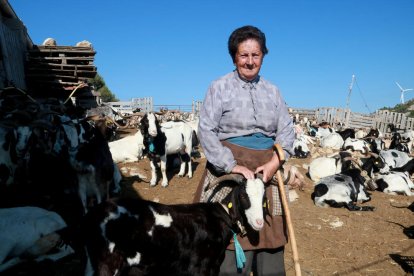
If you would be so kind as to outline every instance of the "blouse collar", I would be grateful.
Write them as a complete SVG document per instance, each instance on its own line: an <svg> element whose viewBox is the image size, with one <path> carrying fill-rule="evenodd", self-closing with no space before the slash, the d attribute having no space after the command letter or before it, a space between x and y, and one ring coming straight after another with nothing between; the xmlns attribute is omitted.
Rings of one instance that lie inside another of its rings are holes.
<svg viewBox="0 0 414 276"><path fill-rule="evenodd" d="M232 72L234 72L234 76L237 82L244 88L255 88L260 79L260 77L258 74L256 78L250 81L246 80L241 77L236 69Z"/></svg>

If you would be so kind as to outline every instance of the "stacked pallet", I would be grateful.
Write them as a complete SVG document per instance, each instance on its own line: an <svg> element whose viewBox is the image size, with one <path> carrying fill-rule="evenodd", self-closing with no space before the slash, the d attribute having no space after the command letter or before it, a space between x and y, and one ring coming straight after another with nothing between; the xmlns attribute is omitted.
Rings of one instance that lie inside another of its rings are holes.
<svg viewBox="0 0 414 276"><path fill-rule="evenodd" d="M65 98L71 95L71 92L82 83L88 83L89 80L95 77L97 70L94 64L94 57L96 53L92 47L70 46L36 46L28 52L28 64L26 72L26 80L31 93L36 97L46 97ZM79 99L82 98L82 94L87 94L87 96L95 96L88 87L77 90L74 96Z"/></svg>

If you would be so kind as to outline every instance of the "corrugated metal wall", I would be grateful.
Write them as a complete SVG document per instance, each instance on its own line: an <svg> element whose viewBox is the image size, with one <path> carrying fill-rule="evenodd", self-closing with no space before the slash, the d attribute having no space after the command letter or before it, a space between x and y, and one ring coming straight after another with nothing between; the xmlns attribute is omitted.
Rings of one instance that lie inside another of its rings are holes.
<svg viewBox="0 0 414 276"><path fill-rule="evenodd" d="M8 17L4 14L0 12L0 48L1 52L0 63L0 88L10 85L13 85L21 89L26 89L25 76L25 64L28 44L27 43L27 33L26 29L22 23L18 18Z"/></svg>

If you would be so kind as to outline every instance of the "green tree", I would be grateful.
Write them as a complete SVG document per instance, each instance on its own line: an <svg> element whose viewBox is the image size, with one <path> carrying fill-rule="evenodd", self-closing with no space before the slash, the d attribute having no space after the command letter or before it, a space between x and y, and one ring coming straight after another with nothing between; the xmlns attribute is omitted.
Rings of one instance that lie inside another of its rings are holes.
<svg viewBox="0 0 414 276"><path fill-rule="evenodd" d="M414 110L412 110L414 105L414 99L412 99L404 103L397 104L393 107L383 107L379 109L382 110L388 110L392 112L402 113L406 113L404 114L409 117L414 117Z"/></svg>
<svg viewBox="0 0 414 276"><path fill-rule="evenodd" d="M93 80L92 79L91 83L95 88L95 90L101 94L102 101L105 102L109 102L120 101L116 97L106 85L106 84L103 78L97 73Z"/></svg>

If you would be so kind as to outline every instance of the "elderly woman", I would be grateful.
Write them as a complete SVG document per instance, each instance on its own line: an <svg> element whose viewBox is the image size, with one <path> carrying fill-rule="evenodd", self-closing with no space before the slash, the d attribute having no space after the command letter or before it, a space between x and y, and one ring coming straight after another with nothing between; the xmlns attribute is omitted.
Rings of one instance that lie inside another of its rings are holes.
<svg viewBox="0 0 414 276"><path fill-rule="evenodd" d="M257 275L284 275L284 246L287 241L286 230L278 190L273 180L273 176L280 165L278 157L273 151L273 146L276 142L284 149L286 158L290 156L294 139L294 128L285 103L277 87L259 75L264 57L268 52L265 34L253 26L244 26L233 31L228 40L228 50L235 66L235 70L212 82L206 94L200 114L199 131L200 142L208 162L194 199L195 202L203 202L208 200L211 194L210 190L205 191L205 187L218 176L229 173L241 174L248 179L255 178L256 173L262 173L264 182L267 182L266 195L270 200L269 213L266 217L265 227L259 232L251 231L244 237L237 237L244 251L246 258L245 268L237 270L233 242L227 248L225 258L220 268L220 275L234 275L240 272L248 276L252 270ZM220 193L212 199L218 201L224 198L225 193Z"/></svg>

